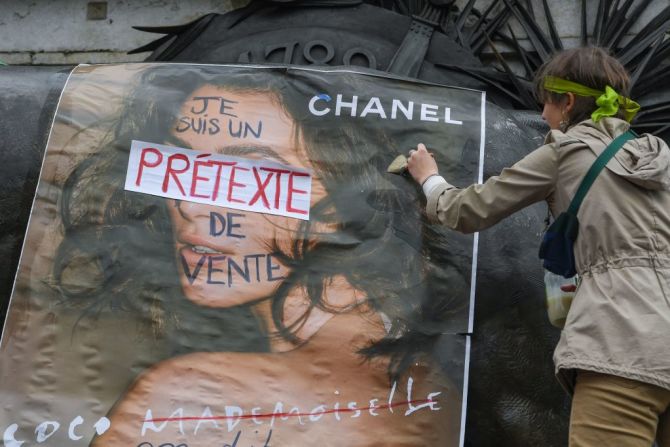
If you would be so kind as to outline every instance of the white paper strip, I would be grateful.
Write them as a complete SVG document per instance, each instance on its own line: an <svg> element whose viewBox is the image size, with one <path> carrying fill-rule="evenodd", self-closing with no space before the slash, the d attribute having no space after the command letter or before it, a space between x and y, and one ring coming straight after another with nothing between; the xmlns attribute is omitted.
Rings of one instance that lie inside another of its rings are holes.
<svg viewBox="0 0 670 447"><path fill-rule="evenodd" d="M125 184L126 190L175 199L236 209L291 217L308 220L311 190L311 173L307 170L284 165L272 161L248 159L133 140L131 147Z"/></svg>

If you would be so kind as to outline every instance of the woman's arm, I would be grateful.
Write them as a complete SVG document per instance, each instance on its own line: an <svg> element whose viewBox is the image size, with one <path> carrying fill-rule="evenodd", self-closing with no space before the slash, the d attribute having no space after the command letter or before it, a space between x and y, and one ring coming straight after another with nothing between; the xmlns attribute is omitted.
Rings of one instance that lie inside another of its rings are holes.
<svg viewBox="0 0 670 447"><path fill-rule="evenodd" d="M490 227L505 217L531 204L545 199L553 192L556 182L558 161L556 152L551 145L545 145L529 154L511 167L503 170L500 175L491 177L483 184L476 184L463 189L457 188L445 181L435 181L433 176L437 173L437 166L423 145L419 145L417 150L411 152L408 162L408 168L414 179L424 184L427 180L431 182L425 190L427 197L427 212L431 220L438 222L450 228L466 233L474 232Z"/></svg>

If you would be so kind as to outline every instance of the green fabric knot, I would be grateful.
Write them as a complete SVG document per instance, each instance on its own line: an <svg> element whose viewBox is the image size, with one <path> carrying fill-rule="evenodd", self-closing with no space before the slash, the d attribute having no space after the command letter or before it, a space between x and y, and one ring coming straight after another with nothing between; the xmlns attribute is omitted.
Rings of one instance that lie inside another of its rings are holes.
<svg viewBox="0 0 670 447"><path fill-rule="evenodd" d="M626 121L630 122L634 117L640 109L640 105L636 102L626 97L619 95L618 99L619 105L623 108Z"/></svg>
<svg viewBox="0 0 670 447"><path fill-rule="evenodd" d="M596 104L600 107L594 111L591 116L594 122L598 122L603 116L615 116L619 109L619 94L614 89L609 86L605 86L605 92L596 99Z"/></svg>
<svg viewBox="0 0 670 447"><path fill-rule="evenodd" d="M626 121L630 122L640 109L640 105L628 98L619 94L611 86L606 86L604 92L596 90L578 83L551 76L547 76L544 81L544 88L549 91L560 94L571 93L581 96L588 96L596 98L597 109L592 113L591 117L594 122L598 122L602 117L611 116L615 116L621 107L623 110Z"/></svg>

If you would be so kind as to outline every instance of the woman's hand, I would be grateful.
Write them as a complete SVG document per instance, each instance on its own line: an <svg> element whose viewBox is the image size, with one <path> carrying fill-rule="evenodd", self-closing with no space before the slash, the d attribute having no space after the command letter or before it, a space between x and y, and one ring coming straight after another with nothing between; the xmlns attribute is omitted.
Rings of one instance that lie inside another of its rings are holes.
<svg viewBox="0 0 670 447"><path fill-rule="evenodd" d="M437 165L431 153L428 152L424 144L419 143L416 150L410 150L408 160L407 169L415 181L420 185L422 185L428 177L438 174L438 170Z"/></svg>

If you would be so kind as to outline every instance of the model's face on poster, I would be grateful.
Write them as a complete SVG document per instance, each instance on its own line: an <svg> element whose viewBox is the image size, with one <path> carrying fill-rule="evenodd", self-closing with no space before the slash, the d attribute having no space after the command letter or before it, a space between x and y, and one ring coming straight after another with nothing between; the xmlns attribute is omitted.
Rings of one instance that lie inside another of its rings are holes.
<svg viewBox="0 0 670 447"><path fill-rule="evenodd" d="M271 295L289 271L276 254L277 250L287 251L300 221L293 218L236 210L190 202L169 200L168 206L174 232L176 260L184 293L187 298L200 305L212 307L226 307L250 303ZM311 169L297 138L295 123L273 96L267 93L244 91L232 91L212 85L204 85L195 90L184 103L171 134L178 145L207 153L216 153L255 159L261 158L300 168ZM323 189L313 185L312 203L322 195Z"/></svg>

